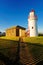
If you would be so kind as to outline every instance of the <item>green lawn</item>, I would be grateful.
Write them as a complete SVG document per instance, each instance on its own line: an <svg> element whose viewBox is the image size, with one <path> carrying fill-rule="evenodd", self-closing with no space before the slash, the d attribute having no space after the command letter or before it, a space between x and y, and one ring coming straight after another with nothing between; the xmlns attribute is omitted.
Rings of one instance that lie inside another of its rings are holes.
<svg viewBox="0 0 43 65"><path fill-rule="evenodd" d="M43 44L43 35L42 37L40 36L36 37L21 37L23 40L23 42L26 42L39 44ZM8 37L4 36L6 37L0 37L0 39L5 39L10 40L19 41L19 37Z"/></svg>
<svg viewBox="0 0 43 65"><path fill-rule="evenodd" d="M19 37L15 37L9 36L10 37L6 36L2 36L1 38L0 36L0 39L5 39L17 41L19 40Z"/></svg>
<svg viewBox="0 0 43 65"><path fill-rule="evenodd" d="M39 36L41 37L24 37L23 40L25 42L34 43L39 44L43 44L43 37Z"/></svg>
<svg viewBox="0 0 43 65"><path fill-rule="evenodd" d="M9 57L11 59L15 59L17 54L18 45L19 37L0 37L0 52L4 54L4 55ZM23 42L26 42L30 52L32 54L33 58L36 62L38 59L39 61L43 60L43 37L39 36L41 37L21 37L23 38Z"/></svg>
<svg viewBox="0 0 43 65"><path fill-rule="evenodd" d="M4 37L3 37L1 38L0 39L0 53L1 53L10 58L11 59L15 59L17 51L18 45L18 41L16 41L16 40Z"/></svg>
<svg viewBox="0 0 43 65"><path fill-rule="evenodd" d="M43 61L43 45L41 44L42 45L36 44L29 44L28 42L28 47L30 52L32 55L34 62L37 63L41 61Z"/></svg>

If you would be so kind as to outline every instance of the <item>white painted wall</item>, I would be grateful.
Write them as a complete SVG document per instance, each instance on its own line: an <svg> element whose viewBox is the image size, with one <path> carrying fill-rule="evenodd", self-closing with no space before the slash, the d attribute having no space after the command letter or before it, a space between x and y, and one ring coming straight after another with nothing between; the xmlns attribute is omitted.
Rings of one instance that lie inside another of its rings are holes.
<svg viewBox="0 0 43 65"><path fill-rule="evenodd" d="M38 36L37 25L37 21L33 20L29 20L29 27L30 33L30 37ZM33 26L33 30L32 28Z"/></svg>
<svg viewBox="0 0 43 65"><path fill-rule="evenodd" d="M35 17L33 16L35 16L34 12L32 13L31 11L30 16L28 19L28 25L30 32L30 37L33 37L38 36L37 24L37 19L35 19Z"/></svg>

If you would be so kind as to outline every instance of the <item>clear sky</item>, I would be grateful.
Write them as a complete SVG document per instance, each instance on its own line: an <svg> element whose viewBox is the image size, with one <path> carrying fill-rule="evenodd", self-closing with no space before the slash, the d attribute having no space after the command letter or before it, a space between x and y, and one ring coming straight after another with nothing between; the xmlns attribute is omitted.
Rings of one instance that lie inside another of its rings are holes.
<svg viewBox="0 0 43 65"><path fill-rule="evenodd" d="M34 9L38 17L38 23L37 21L38 25L38 28L39 32L43 32L43 0L0 0L0 31L3 31L8 28L12 26L18 25L22 26L26 28L28 27L28 15L31 10Z"/></svg>

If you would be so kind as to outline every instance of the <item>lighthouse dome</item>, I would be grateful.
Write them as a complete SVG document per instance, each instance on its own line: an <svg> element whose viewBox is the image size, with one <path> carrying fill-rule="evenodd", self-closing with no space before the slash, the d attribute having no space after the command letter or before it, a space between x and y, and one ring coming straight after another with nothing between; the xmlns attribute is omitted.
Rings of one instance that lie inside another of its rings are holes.
<svg viewBox="0 0 43 65"><path fill-rule="evenodd" d="M35 11L33 10L31 10L29 15L32 16L36 15L35 14Z"/></svg>
<svg viewBox="0 0 43 65"><path fill-rule="evenodd" d="M32 8L31 12L35 12L34 8L33 10Z"/></svg>

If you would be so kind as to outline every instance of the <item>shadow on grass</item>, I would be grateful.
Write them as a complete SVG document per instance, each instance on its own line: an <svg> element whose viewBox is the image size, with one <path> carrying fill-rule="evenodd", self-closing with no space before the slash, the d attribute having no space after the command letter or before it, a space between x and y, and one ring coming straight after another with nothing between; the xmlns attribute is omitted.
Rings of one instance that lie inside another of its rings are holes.
<svg viewBox="0 0 43 65"><path fill-rule="evenodd" d="M24 65L21 63L20 62L18 54L16 58L15 61L11 60L9 60L9 57L7 57L1 53L0 54L0 62L1 60L3 64L4 63L6 65Z"/></svg>
<svg viewBox="0 0 43 65"><path fill-rule="evenodd" d="M11 64L12 65L11 59L10 61L9 58L4 55L5 54L0 53L0 62L1 60L3 64L4 63L6 65L10 65Z"/></svg>
<svg viewBox="0 0 43 65"><path fill-rule="evenodd" d="M0 52L0 59L2 61L2 63L4 63L5 65L25 65L20 62L20 43L22 43L23 42L24 44L25 42L22 41L22 42L20 41L20 38L19 41L14 41L14 40L6 40L6 39L0 39L0 42L2 44L1 46L2 46L2 48L0 48L0 51L1 49L3 50L3 49L12 49L15 46L15 44L17 44L17 52L16 52L16 57L14 61L12 59L11 60L9 59L10 58L4 55L5 54ZM31 45L33 45L33 48L32 48L33 50L32 50L32 53L34 51L34 48L35 48L34 45L36 46L41 46L42 47L42 45L39 44L26 43L29 46L29 45L31 46ZM43 63L43 61L39 62L38 64L35 65L43 65L43 64L40 64L40 63ZM5 44L6 47L3 48L3 44ZM6 46L6 43L9 44ZM7 47L7 46L9 46ZM24 47L23 47L24 48ZM14 52L15 52L15 51Z"/></svg>
<svg viewBox="0 0 43 65"><path fill-rule="evenodd" d="M6 65L23 65L20 61L20 54L19 56L20 50L20 43L21 42L17 41L12 40L14 41L11 40L1 39L0 40L3 45L3 42L5 42L5 45L7 41L8 45L11 43L11 45L13 44L13 47L11 46L10 48L9 48L9 46L8 47L0 48L0 50L7 49L8 49L12 48L11 49L14 47L14 44L18 43L17 44L17 49L16 56L15 60L13 60L11 59L10 61L9 57L8 57L5 55L3 55L5 54L0 52L0 61ZM4 46L2 45L1 45L2 47ZM1 65L2 65L2 64L1 63Z"/></svg>

